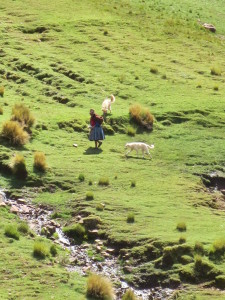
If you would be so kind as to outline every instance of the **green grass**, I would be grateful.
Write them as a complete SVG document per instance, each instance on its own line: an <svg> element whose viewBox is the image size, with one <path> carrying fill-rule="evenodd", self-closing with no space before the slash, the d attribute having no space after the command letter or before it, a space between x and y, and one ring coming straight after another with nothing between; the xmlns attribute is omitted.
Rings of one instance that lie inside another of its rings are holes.
<svg viewBox="0 0 225 300"><path fill-rule="evenodd" d="M223 1L212 2L188 0L184 2L168 0L150 1L102 1L86 0L82 1L58 0L54 2L27 0L1 3L2 34L0 43L1 47L0 86L4 86L4 97L1 106L5 113L0 116L1 126L10 119L13 106L21 102L30 109L36 121L32 129L31 140L16 150L25 158L28 177L24 183L11 176L6 167L16 148L3 141L0 145L0 186L7 188L18 194L24 194L35 202L49 205L58 212L61 219L71 222L74 214L79 214L79 205L88 213L101 216L103 230L114 243L140 244L150 240L159 244L178 243L181 234L175 227L181 219L187 224L186 243L194 248L196 241L203 244L206 254L213 242L224 237L224 211L220 209L220 192L210 194L201 183L201 175L216 170L224 171L224 110L225 82L224 45L225 25L221 21L225 15ZM93 107L100 115L102 100L113 92L116 98L111 115L107 116L107 128L115 133L107 136L99 150L92 149L94 143L87 140L89 111ZM129 127L129 107L136 102L148 108L154 118L153 132L149 133L138 126L134 137L126 134ZM141 141L156 145L151 151L153 160L138 158L134 155L125 159L124 144L130 141ZM48 172L40 174L33 171L33 155L36 151L45 153L48 163ZM199 27L196 19L214 24L218 30L215 35ZM135 226L126 223L127 211L135 212ZM89 189L89 181L95 199L87 203L84 196ZM53 295L59 294L58 299L68 287L60 283ZM17 243L23 245L25 236L7 246L12 247ZM101 211L95 209L100 202L105 202L105 209ZM219 74L211 75L211 68L219 66ZM41 295L54 290L49 283ZM27 281L20 295L26 297L25 289L31 281ZM98 185L100 178L107 179L107 185ZM35 288L33 284L26 293L34 293ZM158 75L150 72L152 66L158 70ZM139 182L134 188L130 188L130 182ZM85 180L80 180L79 175L85 174ZM224 270L224 263L220 261L219 267ZM6 282L10 289L12 283ZM79 147L73 148L75 142ZM42 273L47 266L43 265Z"/></svg>

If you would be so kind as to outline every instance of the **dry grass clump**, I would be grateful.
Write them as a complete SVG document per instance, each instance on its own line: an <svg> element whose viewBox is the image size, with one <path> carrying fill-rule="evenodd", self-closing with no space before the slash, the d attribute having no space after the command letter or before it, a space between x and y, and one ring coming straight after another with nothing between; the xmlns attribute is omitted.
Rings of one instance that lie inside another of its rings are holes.
<svg viewBox="0 0 225 300"><path fill-rule="evenodd" d="M27 143L29 139L29 134L25 131L23 129L19 124L18 122L12 121L7 121L3 124L2 131L2 136L6 139L8 140L11 145L19 146L23 145Z"/></svg>
<svg viewBox="0 0 225 300"><path fill-rule="evenodd" d="M93 274L89 276L87 283L87 295L88 297L92 297L96 299L103 300L113 300L114 298L114 294L111 282L106 278L96 274Z"/></svg>
<svg viewBox="0 0 225 300"><path fill-rule="evenodd" d="M141 106L141 105L137 103L130 106L129 111L131 119L136 123L148 129L148 130L152 129L154 118L152 114L150 112L148 108L145 108Z"/></svg>
<svg viewBox="0 0 225 300"><path fill-rule="evenodd" d="M134 293L131 289L128 289L122 297L122 300L137 300L137 298Z"/></svg>
<svg viewBox="0 0 225 300"><path fill-rule="evenodd" d="M20 123L21 125L22 126L28 128L32 127L32 124L33 126L35 120L32 114L31 114L29 109L22 104L15 104L15 105L12 110L12 114L11 121L16 121Z"/></svg>
<svg viewBox="0 0 225 300"><path fill-rule="evenodd" d="M0 86L0 96L3 97L4 95L4 86Z"/></svg>
<svg viewBox="0 0 225 300"><path fill-rule="evenodd" d="M12 171L18 178L23 179L27 177L27 173L25 161L24 156L20 154L16 154L13 158L11 162L10 166L12 170Z"/></svg>
<svg viewBox="0 0 225 300"><path fill-rule="evenodd" d="M44 172L47 170L47 166L45 154L42 152L35 152L34 157L34 163L33 165L35 169L39 171Z"/></svg>

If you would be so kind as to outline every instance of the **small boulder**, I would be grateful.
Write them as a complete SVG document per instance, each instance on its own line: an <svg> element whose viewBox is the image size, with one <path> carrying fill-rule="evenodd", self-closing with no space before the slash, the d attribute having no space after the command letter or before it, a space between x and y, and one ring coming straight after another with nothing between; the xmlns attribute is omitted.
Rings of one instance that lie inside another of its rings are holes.
<svg viewBox="0 0 225 300"><path fill-rule="evenodd" d="M17 206L13 205L12 204L10 211L11 213L18 214L19 212L19 208Z"/></svg>

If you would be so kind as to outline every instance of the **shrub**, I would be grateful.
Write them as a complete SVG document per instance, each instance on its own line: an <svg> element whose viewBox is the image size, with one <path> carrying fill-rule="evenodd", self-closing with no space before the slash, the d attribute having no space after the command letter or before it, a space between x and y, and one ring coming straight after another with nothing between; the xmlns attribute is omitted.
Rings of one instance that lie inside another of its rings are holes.
<svg viewBox="0 0 225 300"><path fill-rule="evenodd" d="M186 225L185 222L179 222L176 227L177 230L182 232L185 231L186 231L187 227L186 229Z"/></svg>
<svg viewBox="0 0 225 300"><path fill-rule="evenodd" d="M221 70L219 66L213 66L211 69L211 75L213 75L220 76L221 74Z"/></svg>
<svg viewBox="0 0 225 300"><path fill-rule="evenodd" d="M96 210L99 211L103 211L104 210L104 206L100 203L96 205Z"/></svg>
<svg viewBox="0 0 225 300"><path fill-rule="evenodd" d="M135 136L136 132L136 129L131 126L130 125L127 129L127 135L131 136Z"/></svg>
<svg viewBox="0 0 225 300"><path fill-rule="evenodd" d="M0 86L0 96L3 97L4 95L4 86Z"/></svg>
<svg viewBox="0 0 225 300"><path fill-rule="evenodd" d="M33 256L37 258L43 259L47 256L49 255L49 249L48 247L44 242L40 241L35 241L33 249Z"/></svg>
<svg viewBox="0 0 225 300"><path fill-rule="evenodd" d="M137 181L133 180L131 182L131 187L136 187L136 182Z"/></svg>
<svg viewBox="0 0 225 300"><path fill-rule="evenodd" d="M204 253L204 247L202 243L200 242L196 242L194 248L195 253L200 254L198 255L203 255Z"/></svg>
<svg viewBox="0 0 225 300"><path fill-rule="evenodd" d="M15 225L7 225L5 228L5 234L6 236L14 239L19 240L19 238L20 236L18 231Z"/></svg>
<svg viewBox="0 0 225 300"><path fill-rule="evenodd" d="M99 180L98 184L104 186L108 186L109 184L109 179L106 177L101 177Z"/></svg>
<svg viewBox="0 0 225 300"><path fill-rule="evenodd" d="M53 245L55 244L51 245L50 250L50 252L52 256L56 256L57 254L57 249L55 245Z"/></svg>
<svg viewBox="0 0 225 300"><path fill-rule="evenodd" d="M187 243L186 242L186 238L183 236L182 235L179 239L179 244Z"/></svg>
<svg viewBox="0 0 225 300"><path fill-rule="evenodd" d="M0 115L3 115L3 110L1 106L0 109Z"/></svg>
<svg viewBox="0 0 225 300"><path fill-rule="evenodd" d="M29 227L27 223L25 222L23 222L19 224L17 228L19 232L24 233L22 234L27 234L29 230Z"/></svg>
<svg viewBox="0 0 225 300"><path fill-rule="evenodd" d="M149 112L148 108L145 108L143 107L139 104L134 104L130 106L129 111L131 119L136 123L148 129L148 130L152 129L153 124L154 120L153 115Z"/></svg>
<svg viewBox="0 0 225 300"><path fill-rule="evenodd" d="M131 289L128 289L124 295L122 296L122 300L137 300L137 298L134 293Z"/></svg>
<svg viewBox="0 0 225 300"><path fill-rule="evenodd" d="M23 130L21 126L17 123L19 122L11 121L6 121L3 125L2 132L2 136L9 141L9 143L16 146L20 146L25 144L28 142L29 138L29 136L27 132Z"/></svg>
<svg viewBox="0 0 225 300"><path fill-rule="evenodd" d="M16 154L13 158L13 159L10 165L13 173L18 177L22 179L26 178L27 177L27 173L25 161L24 156L20 154Z"/></svg>
<svg viewBox="0 0 225 300"><path fill-rule="evenodd" d="M12 114L11 121L15 121L19 122L22 126L29 128L33 125L35 120L32 114L31 114L29 109L22 104L15 104L15 105L12 110Z"/></svg>
<svg viewBox="0 0 225 300"><path fill-rule="evenodd" d="M87 283L87 295L88 297L92 297L97 299L106 300L112 300L114 296L112 285L110 281L106 278L96 274L93 274L89 276Z"/></svg>
<svg viewBox="0 0 225 300"><path fill-rule="evenodd" d="M150 68L150 72L154 74L157 74L158 72L158 71L157 67L154 66Z"/></svg>
<svg viewBox="0 0 225 300"><path fill-rule="evenodd" d="M85 176L83 174L79 174L78 178L80 182L83 182L85 180Z"/></svg>
<svg viewBox="0 0 225 300"><path fill-rule="evenodd" d="M69 237L73 238L74 239L82 239L84 237L85 233L85 229L82 225L78 223L79 224L76 224L69 226L63 228L63 232Z"/></svg>
<svg viewBox="0 0 225 300"><path fill-rule="evenodd" d="M134 213L133 212L129 212L131 213L128 213L127 218L127 223L134 223L135 219Z"/></svg>
<svg viewBox="0 0 225 300"><path fill-rule="evenodd" d="M35 152L34 155L34 163L33 165L36 170L43 172L45 172L47 168L46 158L44 153L42 152Z"/></svg>
<svg viewBox="0 0 225 300"><path fill-rule="evenodd" d="M93 192L90 191L86 193L86 200L93 200L94 199L94 195Z"/></svg>

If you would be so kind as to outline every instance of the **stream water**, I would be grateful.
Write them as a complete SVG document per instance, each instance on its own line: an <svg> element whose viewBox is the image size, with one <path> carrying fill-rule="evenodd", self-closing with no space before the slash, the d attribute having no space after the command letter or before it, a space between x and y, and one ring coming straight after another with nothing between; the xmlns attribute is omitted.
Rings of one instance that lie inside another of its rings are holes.
<svg viewBox="0 0 225 300"><path fill-rule="evenodd" d="M65 265L68 271L75 271L82 275L86 275L89 271L100 274L109 278L113 282L117 283L115 290L117 300L121 299L123 294L128 288L132 289L139 299L146 300L161 299L165 300L170 298L174 291L168 288L163 289L159 287L148 289L144 289L140 290L130 286L125 282L121 268L117 258L114 254L114 250L103 246L105 242L98 239L97 238L93 244L85 244L77 245L71 240L65 236L60 225L50 218L52 211L42 205L37 206L24 199L20 199L14 200L7 198L4 192L0 189L0 201L11 207L10 211L16 214L28 223L31 229L39 235L41 234L41 229L44 228L52 232L56 232L59 238L55 239L51 238L56 243L69 250L70 256L69 263ZM96 255L91 256L88 253L88 249L95 249L95 254L98 250L105 259L102 261L98 261L95 256Z"/></svg>

